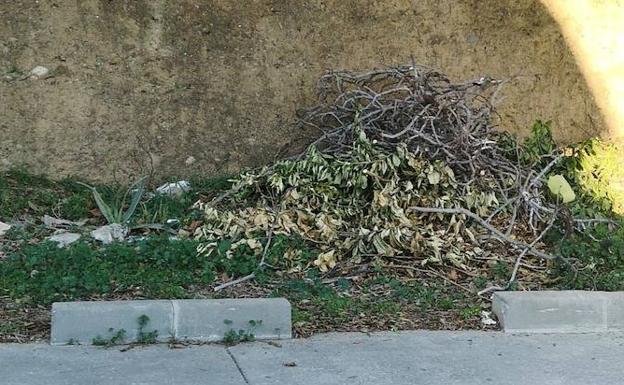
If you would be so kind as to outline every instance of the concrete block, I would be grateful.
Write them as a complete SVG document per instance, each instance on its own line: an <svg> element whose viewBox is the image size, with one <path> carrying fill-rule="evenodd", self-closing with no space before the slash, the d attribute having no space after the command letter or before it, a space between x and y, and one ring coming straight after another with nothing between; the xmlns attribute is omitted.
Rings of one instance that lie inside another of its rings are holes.
<svg viewBox="0 0 624 385"><path fill-rule="evenodd" d="M624 292L608 292L607 311L607 329L610 331L624 331Z"/></svg>
<svg viewBox="0 0 624 385"><path fill-rule="evenodd" d="M583 291L536 291L532 292L498 292L493 295L493 310L506 333L570 333L603 332L608 331L608 308L612 293Z"/></svg>
<svg viewBox="0 0 624 385"><path fill-rule="evenodd" d="M145 314L150 320L145 327L144 332L158 331L158 341L166 341L173 336L173 314L171 301L139 300L135 301L111 301L75 302L53 303L52 314L51 345L67 344L71 340L83 344L91 344L93 339L98 336L108 339L117 331L123 328L126 332L126 342L136 341L139 330L138 318Z"/></svg>
<svg viewBox="0 0 624 385"><path fill-rule="evenodd" d="M82 344L91 344L94 338L110 339L117 331L124 329L126 337L124 343L137 342L139 330L139 318L143 315L149 316L149 322L144 328L143 332L148 333L156 330L158 334L157 341L167 341L172 338L178 340L215 342L222 341L227 333L232 330L236 332L242 330L246 333L253 334L256 339L283 339L292 338L291 307L289 302L282 298L251 298L247 299L168 300L114 301L75 302L54 303L52 309L51 345L64 345L71 341Z"/></svg>
<svg viewBox="0 0 624 385"><path fill-rule="evenodd" d="M246 299L194 300L173 300L174 316L174 327L176 339L183 340L212 341L221 341L227 332L233 330L237 332L241 330L254 335L256 339L283 339L292 337L291 314L291 304L284 298L251 298Z"/></svg>

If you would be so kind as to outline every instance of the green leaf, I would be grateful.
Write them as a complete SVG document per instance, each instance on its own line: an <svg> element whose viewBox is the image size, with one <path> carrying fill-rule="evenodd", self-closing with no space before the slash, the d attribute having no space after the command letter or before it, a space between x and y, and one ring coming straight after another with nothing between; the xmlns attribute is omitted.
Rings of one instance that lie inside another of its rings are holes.
<svg viewBox="0 0 624 385"><path fill-rule="evenodd" d="M108 223L119 223L119 218L113 211L110 205L105 202L101 195L96 188L85 183L77 182L79 184L91 190L92 194L97 205L99 209L102 214L106 219Z"/></svg>
<svg viewBox="0 0 624 385"><path fill-rule="evenodd" d="M129 191L132 191L132 196L130 205L127 211L123 215L122 220L124 224L129 222L130 219L133 215L136 210L141 199L145 191L145 185L146 177L142 177L129 188Z"/></svg>

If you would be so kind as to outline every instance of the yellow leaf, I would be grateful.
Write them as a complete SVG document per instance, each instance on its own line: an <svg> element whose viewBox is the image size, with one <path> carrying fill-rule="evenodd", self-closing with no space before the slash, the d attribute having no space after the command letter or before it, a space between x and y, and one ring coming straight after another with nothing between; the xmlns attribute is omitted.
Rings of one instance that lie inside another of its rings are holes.
<svg viewBox="0 0 624 385"><path fill-rule="evenodd" d="M318 267L321 272L326 272L330 269L334 268L336 264L335 252L336 251L332 250L327 252L319 254L318 258L312 263Z"/></svg>
<svg viewBox="0 0 624 385"><path fill-rule="evenodd" d="M569 203L575 200L575 194L573 190L565 178L561 175L554 175L548 178L548 186L551 192L555 195L561 198L564 203Z"/></svg>

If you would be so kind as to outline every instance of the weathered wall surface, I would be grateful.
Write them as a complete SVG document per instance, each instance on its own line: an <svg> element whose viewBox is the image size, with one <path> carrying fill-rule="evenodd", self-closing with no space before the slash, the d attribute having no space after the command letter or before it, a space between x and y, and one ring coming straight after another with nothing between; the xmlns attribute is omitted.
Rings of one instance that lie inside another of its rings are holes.
<svg viewBox="0 0 624 385"><path fill-rule="evenodd" d="M280 151L302 146L311 133L295 132L290 126L296 109L313 103L315 79L327 69L362 69L409 62L411 54L417 62L440 69L458 81L488 75L500 78L518 77L504 92L505 99L500 109L504 129L524 133L535 119L553 119L558 139L575 141L603 131L602 119L557 25L537 0L179 0L41 0L37 1L3 1L0 12L0 167L24 166L55 176L76 175L94 180L124 179L153 171L159 176L230 172L272 160ZM43 78L33 80L26 75L35 66L46 66L51 72Z"/></svg>
<svg viewBox="0 0 624 385"><path fill-rule="evenodd" d="M624 0L542 0L560 26L561 30L573 52L588 84L605 119L608 130L607 135L610 140L624 145Z"/></svg>

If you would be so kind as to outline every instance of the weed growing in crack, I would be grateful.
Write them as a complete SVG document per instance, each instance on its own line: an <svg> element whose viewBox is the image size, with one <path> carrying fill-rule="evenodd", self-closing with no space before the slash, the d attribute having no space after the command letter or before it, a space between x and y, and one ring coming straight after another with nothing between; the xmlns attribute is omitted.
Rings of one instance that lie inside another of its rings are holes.
<svg viewBox="0 0 624 385"><path fill-rule="evenodd" d="M157 330L153 330L149 332L144 331L150 320L147 315L142 315L138 318L139 330L138 328L137 343L140 344L153 344L157 342L158 332Z"/></svg>
<svg viewBox="0 0 624 385"><path fill-rule="evenodd" d="M92 339L92 345L99 346L103 346L108 347L123 344L126 338L126 333L125 329L120 329L116 331L114 328L109 328L108 332L113 335L109 338L104 338L99 335Z"/></svg>
<svg viewBox="0 0 624 385"><path fill-rule="evenodd" d="M225 333L223 340L224 344L230 346L245 342L251 342L255 341L255 336L254 332L256 328L262 325L262 320L249 320L247 330L239 329L238 331L231 329ZM233 321L227 319L223 321L227 326L232 325Z"/></svg>

